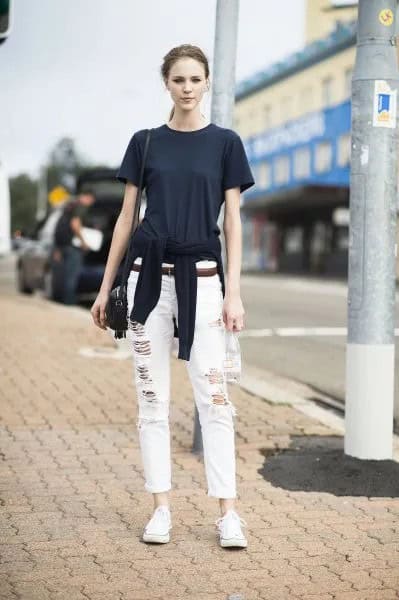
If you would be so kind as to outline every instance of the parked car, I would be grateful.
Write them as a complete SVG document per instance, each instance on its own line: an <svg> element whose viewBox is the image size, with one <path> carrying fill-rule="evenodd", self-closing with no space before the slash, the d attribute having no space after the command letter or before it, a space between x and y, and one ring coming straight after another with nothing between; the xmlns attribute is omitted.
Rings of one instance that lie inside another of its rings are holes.
<svg viewBox="0 0 399 600"><path fill-rule="evenodd" d="M115 178L116 171L112 169L90 169L81 174L77 182L76 192L89 188L93 190L96 197L95 203L88 209L84 222L84 226L100 229L103 234L102 245L98 251L88 251L84 253L84 260L78 283L77 293L79 300L94 300L100 287L116 221L120 211L123 199L124 185ZM54 245L54 234L56 225L62 213L62 205L52 209L45 219L38 224L32 235L17 252L17 286L19 291L26 294L30 294L37 289L43 290L45 296L50 299L61 300L62 296L63 280L62 265L53 259ZM122 262L114 283L118 284L121 276Z"/></svg>

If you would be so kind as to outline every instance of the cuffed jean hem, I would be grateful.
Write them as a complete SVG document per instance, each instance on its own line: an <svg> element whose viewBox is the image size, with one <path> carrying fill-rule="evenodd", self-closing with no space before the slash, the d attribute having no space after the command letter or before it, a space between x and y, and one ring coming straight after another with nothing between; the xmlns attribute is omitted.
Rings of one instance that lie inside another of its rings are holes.
<svg viewBox="0 0 399 600"><path fill-rule="evenodd" d="M228 490L221 490L218 492L211 490L208 489L207 494L207 496L212 497L214 497L222 499L233 499L237 498L237 493L233 491L229 492Z"/></svg>
<svg viewBox="0 0 399 600"><path fill-rule="evenodd" d="M150 486L145 483L144 485L144 489L148 492L153 493L165 493L171 490L172 488L170 487L166 489L165 488L161 489L154 488Z"/></svg>

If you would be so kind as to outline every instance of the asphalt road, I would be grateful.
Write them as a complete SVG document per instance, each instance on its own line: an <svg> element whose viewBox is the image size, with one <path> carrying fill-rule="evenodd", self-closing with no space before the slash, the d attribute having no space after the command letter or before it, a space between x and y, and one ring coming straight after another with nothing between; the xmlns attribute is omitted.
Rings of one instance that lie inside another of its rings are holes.
<svg viewBox="0 0 399 600"><path fill-rule="evenodd" d="M347 301L347 287L345 283L268 275L260 276L242 275L242 296L245 312L245 328L240 337L242 353L247 363L310 385L316 389L344 402L345 395L345 376ZM395 391L398 392L399 368L399 359L396 342L396 366ZM397 327L399 312L397 303L395 326Z"/></svg>

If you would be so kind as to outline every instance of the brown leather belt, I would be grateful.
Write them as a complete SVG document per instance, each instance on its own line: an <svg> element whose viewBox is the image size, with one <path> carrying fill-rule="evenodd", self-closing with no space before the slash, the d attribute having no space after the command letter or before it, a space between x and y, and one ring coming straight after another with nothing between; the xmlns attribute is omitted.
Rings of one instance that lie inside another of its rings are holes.
<svg viewBox="0 0 399 600"><path fill-rule="evenodd" d="M217 266L213 267L207 268L201 268L197 267L197 276L211 276L215 274L217 274ZM162 274L174 275L174 267L162 266ZM133 264L132 269L130 270L139 271L140 271L141 268L141 264Z"/></svg>

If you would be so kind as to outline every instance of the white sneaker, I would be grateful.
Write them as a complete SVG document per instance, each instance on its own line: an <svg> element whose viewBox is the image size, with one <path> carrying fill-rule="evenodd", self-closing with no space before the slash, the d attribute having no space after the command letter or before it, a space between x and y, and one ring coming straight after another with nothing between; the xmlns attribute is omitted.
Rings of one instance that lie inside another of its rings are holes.
<svg viewBox="0 0 399 600"><path fill-rule="evenodd" d="M215 522L219 535L219 542L222 547L247 547L247 541L241 529L241 525L246 526L247 524L245 520L240 518L236 511L230 508L223 516L218 518Z"/></svg>
<svg viewBox="0 0 399 600"><path fill-rule="evenodd" d="M160 505L155 510L152 517L144 528L143 537L143 541L147 542L162 543L166 543L170 541L170 536L169 532L172 527L170 510L168 506L164 505Z"/></svg>

